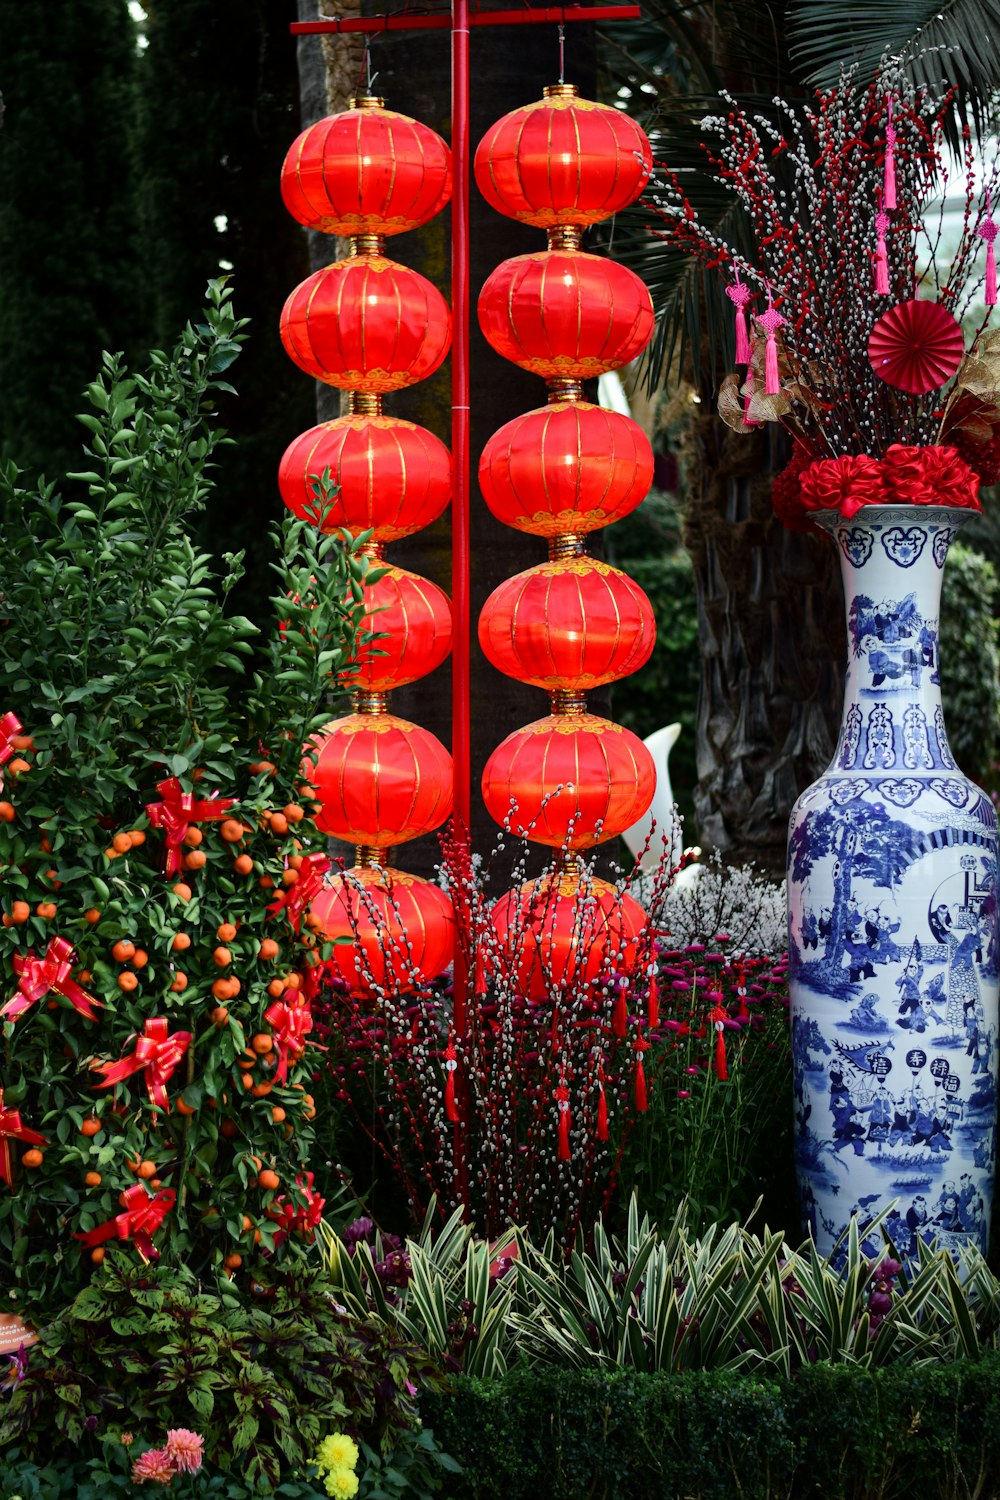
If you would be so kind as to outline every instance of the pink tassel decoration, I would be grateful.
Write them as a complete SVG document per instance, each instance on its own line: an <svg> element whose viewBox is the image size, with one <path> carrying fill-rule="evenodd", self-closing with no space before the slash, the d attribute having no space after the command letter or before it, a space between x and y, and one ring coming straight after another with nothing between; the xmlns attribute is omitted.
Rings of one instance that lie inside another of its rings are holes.
<svg viewBox="0 0 1000 1500"><path fill-rule="evenodd" d="M891 96L888 101L888 117L886 129L886 140L884 166L884 179L883 208L888 211L895 210L897 206L896 189L895 158L896 130L892 123L892 101Z"/></svg>
<svg viewBox="0 0 1000 1500"><path fill-rule="evenodd" d="M994 242L999 228L991 216L989 192L986 199L986 216L978 225L975 232L986 243L987 251L985 278L985 304L990 307L995 306L997 302L997 273Z"/></svg>
<svg viewBox="0 0 1000 1500"><path fill-rule="evenodd" d="M752 355L745 317L745 308L755 295L740 279L738 271L735 271L736 282L726 286L726 294L735 306L735 335L736 343L735 364L740 365L748 364Z"/></svg>
<svg viewBox="0 0 1000 1500"><path fill-rule="evenodd" d="M877 235L877 244L875 260L875 293L879 296L888 295L890 290L888 267L886 237L890 222L888 216L883 210L876 215L875 224Z"/></svg>
<svg viewBox="0 0 1000 1500"><path fill-rule="evenodd" d="M786 321L771 304L765 314L757 319L758 326L767 334L765 354L765 394L770 395L780 394L776 332Z"/></svg>

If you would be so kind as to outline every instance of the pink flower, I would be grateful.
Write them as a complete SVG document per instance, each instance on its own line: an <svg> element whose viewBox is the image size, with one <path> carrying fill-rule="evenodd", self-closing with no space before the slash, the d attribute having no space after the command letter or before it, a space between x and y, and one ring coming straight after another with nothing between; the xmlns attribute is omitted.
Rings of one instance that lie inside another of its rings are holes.
<svg viewBox="0 0 1000 1500"><path fill-rule="evenodd" d="M187 1429L172 1429L167 1432L166 1451L178 1471L184 1473L197 1473L202 1465L204 1449L204 1444L201 1436Z"/></svg>
<svg viewBox="0 0 1000 1500"><path fill-rule="evenodd" d="M135 1461L132 1468L132 1480L136 1485L151 1481L167 1486L170 1485L177 1470L166 1447L159 1449L151 1449L139 1456Z"/></svg>

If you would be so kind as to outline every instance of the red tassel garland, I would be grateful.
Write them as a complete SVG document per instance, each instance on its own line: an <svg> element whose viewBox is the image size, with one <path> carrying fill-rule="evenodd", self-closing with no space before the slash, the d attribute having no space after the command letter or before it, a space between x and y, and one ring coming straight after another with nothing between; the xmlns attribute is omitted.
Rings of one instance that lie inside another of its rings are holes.
<svg viewBox="0 0 1000 1500"><path fill-rule="evenodd" d="M641 1037L637 1037L635 1045L636 1051L636 1064L634 1089L635 1105L637 1112L646 1112L648 1108L647 1091L644 1067L643 1054L650 1044Z"/></svg>
<svg viewBox="0 0 1000 1500"><path fill-rule="evenodd" d="M659 1025L659 1000L657 976L655 970L650 974L647 1007L647 1022L650 1029Z"/></svg>
<svg viewBox="0 0 1000 1500"><path fill-rule="evenodd" d="M722 1006L716 1004L709 1013L709 1018L714 1024L716 1036L715 1046L714 1070L719 1081L727 1081L729 1076L726 1055L724 1035L724 1022L728 1018L728 1014Z"/></svg>
<svg viewBox="0 0 1000 1500"><path fill-rule="evenodd" d="M607 1141L609 1136L607 1103L603 1083L600 1083L597 1113L597 1122L596 1133L598 1140Z"/></svg>
<svg viewBox="0 0 1000 1500"><path fill-rule="evenodd" d="M459 1117L456 1101L455 1076L457 1069L457 1057L453 1043L449 1041L444 1053L446 1074L445 1099L445 1110L447 1119L453 1123L458 1123Z"/></svg>
<svg viewBox="0 0 1000 1500"><path fill-rule="evenodd" d="M558 1136L558 1161L569 1161L571 1157L569 1136L570 1124L569 1091L562 1081L555 1091L554 1095L559 1113Z"/></svg>
<svg viewBox="0 0 1000 1500"><path fill-rule="evenodd" d="M626 993L624 989L619 987L615 1004L612 1021L612 1035L618 1039L623 1039L627 1033L627 1014Z"/></svg>
<svg viewBox="0 0 1000 1500"><path fill-rule="evenodd" d="M477 998L483 998L487 992L486 968L481 950L477 949L475 961L475 969L474 992Z"/></svg>

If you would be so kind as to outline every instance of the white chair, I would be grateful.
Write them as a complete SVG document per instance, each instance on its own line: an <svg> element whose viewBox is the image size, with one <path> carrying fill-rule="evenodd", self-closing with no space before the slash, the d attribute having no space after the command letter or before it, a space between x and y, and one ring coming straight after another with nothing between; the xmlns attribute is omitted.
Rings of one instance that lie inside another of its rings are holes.
<svg viewBox="0 0 1000 1500"><path fill-rule="evenodd" d="M681 724L673 723L656 731L645 739L644 743L652 755L656 769L656 785L652 802L646 814L629 828L622 835L633 857L638 858L655 822L655 827L649 846L641 856L640 869L645 872L654 872L663 854L665 837L669 848L673 844L674 804L668 761L670 751L681 733Z"/></svg>

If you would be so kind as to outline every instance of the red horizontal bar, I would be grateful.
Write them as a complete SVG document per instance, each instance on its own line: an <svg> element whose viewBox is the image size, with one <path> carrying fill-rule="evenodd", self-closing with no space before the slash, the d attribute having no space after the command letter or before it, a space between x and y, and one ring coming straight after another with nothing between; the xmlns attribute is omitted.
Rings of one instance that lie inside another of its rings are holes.
<svg viewBox="0 0 1000 1500"><path fill-rule="evenodd" d="M549 23L555 24L640 19L641 11L639 5L555 6L494 11L470 12L469 27ZM429 29L449 29L453 23L450 14L410 15L401 13L377 17L330 18L290 23L290 32L294 35L330 33L369 33Z"/></svg>

